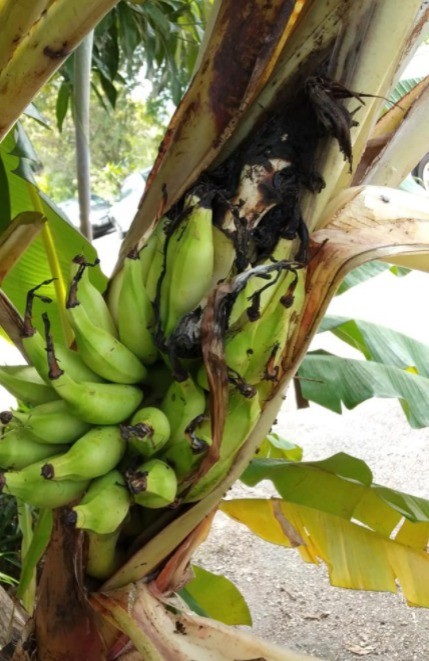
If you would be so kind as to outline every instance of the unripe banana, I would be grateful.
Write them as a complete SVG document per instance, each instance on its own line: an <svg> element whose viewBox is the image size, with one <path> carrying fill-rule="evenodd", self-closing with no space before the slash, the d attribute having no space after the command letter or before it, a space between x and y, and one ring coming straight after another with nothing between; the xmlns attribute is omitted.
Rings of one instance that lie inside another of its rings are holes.
<svg viewBox="0 0 429 661"><path fill-rule="evenodd" d="M175 501L177 492L177 479L174 470L164 462L158 459L152 459L139 466L137 470L128 470L126 474L126 478L129 490L133 495L135 503L150 509L157 509L170 505Z"/></svg>
<svg viewBox="0 0 429 661"><path fill-rule="evenodd" d="M139 254L133 250L125 259L122 271L122 285L117 315L117 320L119 331L119 337L122 343L147 365L154 364L159 354L152 333L152 329L154 321L154 313L152 304L142 282L142 275Z"/></svg>
<svg viewBox="0 0 429 661"><path fill-rule="evenodd" d="M197 445L193 445L191 439L184 439L177 442L173 445L169 447L162 453L161 458L165 462L172 467L176 475L179 484L191 476L196 470L200 464L208 448L208 444L201 440Z"/></svg>
<svg viewBox="0 0 429 661"><path fill-rule="evenodd" d="M160 408L152 407L145 407L136 412L133 416L129 425L121 425L121 432L123 437L128 443L131 448L140 455L144 457L149 457L163 448L170 436L170 425L167 417Z"/></svg>
<svg viewBox="0 0 429 661"><path fill-rule="evenodd" d="M127 517L131 502L131 497L123 476L118 470L113 470L92 481L87 492L79 504L73 507L66 517L67 523L72 523L78 528L88 530L103 535L115 532Z"/></svg>
<svg viewBox="0 0 429 661"><path fill-rule="evenodd" d="M161 404L161 408L169 420L171 431L170 439L167 444L168 448L186 437L186 430L189 425L194 419L203 414L206 408L206 398L203 391L193 380L190 375L186 380L182 381L173 380Z"/></svg>
<svg viewBox="0 0 429 661"><path fill-rule="evenodd" d="M28 412L14 411L13 415L22 425L25 429L30 431L37 438L39 443L51 444L55 443L60 444L70 444L82 436L90 428L90 424L81 420L68 410L67 403L60 399L56 401L43 404L32 409Z"/></svg>
<svg viewBox="0 0 429 661"><path fill-rule="evenodd" d="M57 453L61 452L64 448L60 445L48 445L37 442L37 438L22 428L7 428L0 440L0 468L8 470L20 470L40 460L45 459Z"/></svg>
<svg viewBox="0 0 429 661"><path fill-rule="evenodd" d="M305 295L304 288L305 280L303 271L287 271L284 277L279 278L280 282L276 286L274 293L264 308L262 316L253 321L249 321L238 331L225 340L225 359L228 366L232 371L238 373L248 384L257 384L264 380L275 380L282 349L285 345L289 332L289 323L293 321L301 307Z"/></svg>
<svg viewBox="0 0 429 661"><path fill-rule="evenodd" d="M159 279L163 270L164 260L164 249L166 241L166 234L165 230L167 225L167 219L161 219L152 233L143 249L141 260L142 276L144 285L151 302L154 302L157 294Z"/></svg>
<svg viewBox="0 0 429 661"><path fill-rule="evenodd" d="M48 480L81 480L92 479L111 471L120 461L125 451L125 445L118 426L105 426L93 428L73 444L66 454L56 457L42 466L42 476Z"/></svg>
<svg viewBox="0 0 429 661"><path fill-rule="evenodd" d="M287 270L282 270L259 275L256 274L248 280L245 287L237 296L229 316L229 328L234 327L239 321L239 327L241 327L250 320L254 320L262 316L266 307L287 277ZM264 261L262 265L269 266L281 260L287 260L291 258L293 247L292 240L280 238L271 257Z"/></svg>
<svg viewBox="0 0 429 661"><path fill-rule="evenodd" d="M120 533L120 529L110 534L102 535L89 531L87 533L88 543L88 547L86 565L86 573L92 577L100 580L104 580L108 578L120 567L124 560L124 555L117 547L117 543Z"/></svg>
<svg viewBox="0 0 429 661"><path fill-rule="evenodd" d="M49 320L46 314L43 314L46 335L47 357L49 368L49 377L53 386L58 393L66 402L70 411L82 420L97 425L112 425L122 422L132 414L142 401L143 395L141 390L133 386L113 383L76 382L60 369L56 357L50 330Z"/></svg>
<svg viewBox="0 0 429 661"><path fill-rule="evenodd" d="M58 395L40 376L35 367L27 365L18 365L14 366L4 366L0 367L0 384L8 390L11 395L21 402L27 405L38 405L58 399ZM46 361L46 353L45 355L45 363Z"/></svg>
<svg viewBox="0 0 429 661"><path fill-rule="evenodd" d="M0 474L0 491L13 496L35 507L46 508L51 509L64 506L81 497L89 484L89 480L81 481L70 480L58 481L48 481L41 476L41 469L42 463L38 461L19 471Z"/></svg>
<svg viewBox="0 0 429 661"><path fill-rule="evenodd" d="M257 326L254 338L253 352L250 357L249 365L243 376L247 383L255 384L265 381L278 381L278 372L283 348L286 346L288 339L291 335L300 316L305 299L305 270L303 269L290 274L283 286L283 292L281 297L274 296L268 305L263 316Z"/></svg>
<svg viewBox="0 0 429 661"><path fill-rule="evenodd" d="M205 202L194 195L188 202L189 213L185 213L170 235L166 248L166 266L161 285L159 305L162 328L165 335L169 336L183 316L193 310L200 302L209 290L213 275L214 255L212 225L212 211L210 207L204 207Z"/></svg>
<svg viewBox="0 0 429 661"><path fill-rule="evenodd" d="M88 263L82 255L78 255L73 260L73 264L71 272L72 278L72 287L74 281L79 288L78 298L85 310L90 317L93 324L103 329L117 338L118 332L111 314L104 298L100 291L94 286L90 280L89 273L90 268L99 264L99 259L94 264Z"/></svg>
<svg viewBox="0 0 429 661"><path fill-rule="evenodd" d="M62 369L67 372L72 379L78 382L82 381L103 382L102 378L88 367L77 352L69 349L60 343L56 343L56 355ZM40 333L34 329L34 334L22 338L23 347L26 355L40 376L50 386L50 382L48 374L49 370L46 355L46 342Z"/></svg>
<svg viewBox="0 0 429 661"><path fill-rule="evenodd" d="M230 237L229 237L217 227L212 225L213 239L214 261L211 284L210 284L209 289L211 289L219 283L219 281L225 280L231 272L236 255L234 245Z"/></svg>
<svg viewBox="0 0 429 661"><path fill-rule="evenodd" d="M58 393L66 402L71 412L84 421L96 425L114 425L123 422L136 410L143 398L143 393L139 388L129 385L111 383L75 382L64 372L52 379L52 385Z"/></svg>
<svg viewBox="0 0 429 661"><path fill-rule="evenodd" d="M119 271L118 271L110 281L107 292L107 304L111 315L114 321L116 326L118 325L118 314L120 303L120 296L122 287L123 277L123 268Z"/></svg>
<svg viewBox="0 0 429 661"><path fill-rule="evenodd" d="M87 313L80 303L73 307L68 307L68 315L75 333L79 352L87 365L95 372L107 380L120 384L130 384L142 382L147 375L147 371L138 358L123 344L112 335L103 329L93 324Z"/></svg>
<svg viewBox="0 0 429 661"><path fill-rule="evenodd" d="M233 461L236 454L242 445L247 439L259 418L261 410L258 397L246 398L235 390L230 390L227 413L218 460L209 470L191 489L185 498L185 502L193 502L202 498L213 490L226 474ZM211 420L207 417L195 431L196 435L201 439L211 443Z"/></svg>

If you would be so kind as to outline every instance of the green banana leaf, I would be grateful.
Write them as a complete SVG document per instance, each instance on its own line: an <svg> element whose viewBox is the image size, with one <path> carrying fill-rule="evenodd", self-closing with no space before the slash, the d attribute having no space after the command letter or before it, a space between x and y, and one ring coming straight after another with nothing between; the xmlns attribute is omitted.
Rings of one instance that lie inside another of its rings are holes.
<svg viewBox="0 0 429 661"><path fill-rule="evenodd" d="M275 433L270 433L264 438L255 455L259 458L285 459L289 461L302 461L303 451L301 447Z"/></svg>
<svg viewBox="0 0 429 661"><path fill-rule="evenodd" d="M358 285L388 270L393 274L399 277L409 274L410 270L403 267L393 266L381 261L373 261L362 265L351 271L344 278L336 293L337 296L344 293L353 287Z"/></svg>
<svg viewBox="0 0 429 661"><path fill-rule="evenodd" d="M229 625L252 625L252 620L249 609L243 597L237 587L224 576L214 574L200 567L193 565L194 578L179 592L180 596L194 612L200 615L212 618Z"/></svg>
<svg viewBox="0 0 429 661"><path fill-rule="evenodd" d="M367 362L339 357L324 351L315 351L307 354L298 372L302 394L305 399L315 402L337 413L341 413L343 405L350 410L371 397L394 398L399 399L411 428L419 428L429 426L429 378L415 373L414 369L406 371L398 367L374 362Z"/></svg>
<svg viewBox="0 0 429 661"><path fill-rule="evenodd" d="M325 316L318 332L329 331L351 346L362 352L366 359L404 369L412 367L422 376L429 377L429 346L409 336L384 326L361 320L353 320L338 316Z"/></svg>
<svg viewBox="0 0 429 661"><path fill-rule="evenodd" d="M363 461L341 452L323 461L295 463L278 460L253 460L241 478L248 485L253 486L263 479L271 479L282 499L240 499L223 501L220 509L236 520L246 525L258 536L270 542L289 547L296 547L305 561L317 563L321 560L327 564L331 582L335 586L357 589L378 590L396 592L398 580L409 604L429 607L429 555L426 550L429 539L429 501L373 484L371 471Z"/></svg>
<svg viewBox="0 0 429 661"><path fill-rule="evenodd" d="M28 290L45 280L55 277L62 279L64 288L68 282L71 260L77 254L84 253L88 260L94 261L97 255L95 250L82 235L65 220L60 211L49 199L38 190L34 182L32 170L38 160L22 127L18 123L0 145L0 234L6 230L13 218L24 212L42 211L46 219L45 225L49 228L48 233L43 229L29 247L24 249L18 260L3 280L1 287L22 314L24 310L26 294ZM61 338L60 316L58 307L54 302L48 309L54 337ZM105 288L107 280L98 267L91 270L91 280L101 291ZM36 304L34 323L39 330L43 330L40 314L41 306ZM56 288L52 284L43 288L43 295L56 299ZM36 210L34 200L41 204ZM58 265L58 272L53 268L56 261ZM53 241L49 242L49 233Z"/></svg>

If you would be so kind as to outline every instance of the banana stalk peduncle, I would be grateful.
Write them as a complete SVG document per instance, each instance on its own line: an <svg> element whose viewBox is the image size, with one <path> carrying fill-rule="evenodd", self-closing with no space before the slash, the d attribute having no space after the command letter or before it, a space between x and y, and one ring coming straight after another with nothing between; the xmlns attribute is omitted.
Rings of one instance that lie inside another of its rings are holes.
<svg viewBox="0 0 429 661"><path fill-rule="evenodd" d="M49 379L53 380L58 378L65 373L59 366L55 353L54 345L52 336L50 332L50 323L49 318L46 312L42 314L45 331L46 344L46 348L49 371L48 373Z"/></svg>

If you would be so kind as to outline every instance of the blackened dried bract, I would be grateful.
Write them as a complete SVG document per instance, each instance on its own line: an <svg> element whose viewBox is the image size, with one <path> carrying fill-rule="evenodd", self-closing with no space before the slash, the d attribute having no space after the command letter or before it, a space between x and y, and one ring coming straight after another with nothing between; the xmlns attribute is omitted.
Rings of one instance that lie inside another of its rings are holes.
<svg viewBox="0 0 429 661"><path fill-rule="evenodd" d="M328 135L332 136L338 141L340 148L350 165L350 171L352 167L352 150L350 134L350 129L358 124L353 118L353 114L344 106L340 103L340 99L355 98L362 104L365 104L361 95L355 92L349 90L340 84L327 78L317 77L310 77L306 83L306 90L311 103L313 107L318 121Z"/></svg>
<svg viewBox="0 0 429 661"><path fill-rule="evenodd" d="M202 308L198 307L184 316L174 330L168 339L167 344L167 350L172 366L175 378L180 381L186 379L188 375L187 371L181 365L181 359L201 358L201 324Z"/></svg>

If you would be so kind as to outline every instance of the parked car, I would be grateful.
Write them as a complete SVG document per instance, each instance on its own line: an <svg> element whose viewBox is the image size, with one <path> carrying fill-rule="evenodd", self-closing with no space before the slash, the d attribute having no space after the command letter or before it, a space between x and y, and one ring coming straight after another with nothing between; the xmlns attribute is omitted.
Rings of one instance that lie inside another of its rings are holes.
<svg viewBox="0 0 429 661"><path fill-rule="evenodd" d="M429 193L429 151L417 165L414 169L412 173L417 180L420 185Z"/></svg>
<svg viewBox="0 0 429 661"><path fill-rule="evenodd" d="M150 172L150 168L141 171L135 172L126 177L121 188L117 201L112 206L110 210L110 215L121 237L125 236L133 220L138 208L139 203L144 192L147 178Z"/></svg>
<svg viewBox="0 0 429 661"><path fill-rule="evenodd" d="M429 44L425 43L419 47L417 51L405 69L401 76L401 81L410 80L416 81L420 80L429 74ZM419 185L429 193L429 151L420 161L412 171L412 175L416 180Z"/></svg>
<svg viewBox="0 0 429 661"><path fill-rule="evenodd" d="M95 194L91 195L90 216L90 221L92 226L94 238L98 238L115 228L110 213L111 204L101 197ZM58 203L58 207L62 210L73 226L80 230L80 218L79 203L77 199L73 198Z"/></svg>

